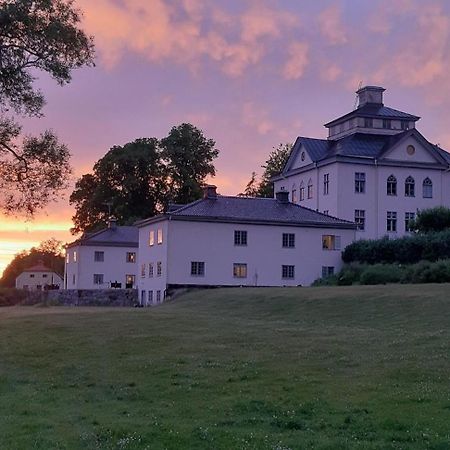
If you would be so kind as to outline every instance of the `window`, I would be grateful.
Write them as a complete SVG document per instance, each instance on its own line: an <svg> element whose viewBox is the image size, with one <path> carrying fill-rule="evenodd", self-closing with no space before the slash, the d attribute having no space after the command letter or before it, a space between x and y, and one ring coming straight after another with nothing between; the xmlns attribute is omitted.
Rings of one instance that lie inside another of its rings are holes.
<svg viewBox="0 0 450 450"><path fill-rule="evenodd" d="M70 255L68 252L66 255L66 263L69 263L70 261Z"/></svg>
<svg viewBox="0 0 450 450"><path fill-rule="evenodd" d="M401 129L404 130L408 130L409 128L409 121L401 121Z"/></svg>
<svg viewBox="0 0 450 450"><path fill-rule="evenodd" d="M243 263L234 263L233 266L233 277L238 278L246 278L247 276L247 264Z"/></svg>
<svg viewBox="0 0 450 450"><path fill-rule="evenodd" d="M158 244L162 244L163 242L163 231L162 229L158 229L157 232L157 242Z"/></svg>
<svg viewBox="0 0 450 450"><path fill-rule="evenodd" d="M104 252L102 251L95 251L94 254L94 261L97 262L103 262L104 260Z"/></svg>
<svg viewBox="0 0 450 450"><path fill-rule="evenodd" d="M390 175L387 180L387 195L392 196L396 196L397 194L397 181L395 176L394 175Z"/></svg>
<svg viewBox="0 0 450 450"><path fill-rule="evenodd" d="M354 220L357 226L357 230L360 231L364 231L365 229L365 210L361 210L357 209L355 211L355 218Z"/></svg>
<svg viewBox="0 0 450 450"><path fill-rule="evenodd" d="M127 274L126 277L126 288L132 288L135 284L135 275L131 274Z"/></svg>
<svg viewBox="0 0 450 450"><path fill-rule="evenodd" d="M73 253L73 261L76 262L77 262L77 253L75 250Z"/></svg>
<svg viewBox="0 0 450 450"><path fill-rule="evenodd" d="M410 197L414 197L415 195L415 183L414 178L413 178L410 176L408 176L405 181L405 196Z"/></svg>
<svg viewBox="0 0 450 450"><path fill-rule="evenodd" d="M145 277L146 269L146 265L144 262L141 266L141 277L145 278L143 277Z"/></svg>
<svg viewBox="0 0 450 450"><path fill-rule="evenodd" d="M413 212L405 212L405 231L408 232L409 232L413 231L412 226L413 222L415 219L415 213Z"/></svg>
<svg viewBox="0 0 450 450"><path fill-rule="evenodd" d="M297 195L297 190L295 184L292 188L291 195L291 201L292 203L296 203L298 202Z"/></svg>
<svg viewBox="0 0 450 450"><path fill-rule="evenodd" d="M282 236L282 247L287 248L294 248L295 246L295 234L293 233L283 233Z"/></svg>
<svg viewBox="0 0 450 450"><path fill-rule="evenodd" d="M313 186L311 178L308 182L307 191L307 195L308 199L312 199L313 197Z"/></svg>
<svg viewBox="0 0 450 450"><path fill-rule="evenodd" d="M237 246L246 246L247 244L247 231L243 230L235 230L234 233L234 245Z"/></svg>
<svg viewBox="0 0 450 450"><path fill-rule="evenodd" d="M103 284L104 275L102 274L94 274L93 277L93 281L95 285L99 285Z"/></svg>
<svg viewBox="0 0 450 450"><path fill-rule="evenodd" d="M156 292L156 302L159 303L161 302L161 292L162 291L158 290Z"/></svg>
<svg viewBox="0 0 450 450"><path fill-rule="evenodd" d="M74 273L72 276L72 284L75 285L76 280L76 276Z"/></svg>
<svg viewBox="0 0 450 450"><path fill-rule="evenodd" d="M423 198L432 198L433 196L433 187L431 179L430 180L427 176L423 182Z"/></svg>
<svg viewBox="0 0 450 450"><path fill-rule="evenodd" d="M324 174L323 189L323 193L324 195L328 195L329 193L329 174Z"/></svg>
<svg viewBox="0 0 450 450"><path fill-rule="evenodd" d="M325 278L334 275L334 266L322 266L322 278Z"/></svg>
<svg viewBox="0 0 450 450"><path fill-rule="evenodd" d="M396 232L397 228L397 213L392 211L388 211L387 214L387 231L390 232Z"/></svg>
<svg viewBox="0 0 450 450"><path fill-rule="evenodd" d="M383 119L383 128L386 129L391 129L391 120L387 119Z"/></svg>
<svg viewBox="0 0 450 450"><path fill-rule="evenodd" d="M150 290L148 292L148 302L149 304L153 304L153 292L154 291Z"/></svg>
<svg viewBox="0 0 450 450"><path fill-rule="evenodd" d="M141 305L144 306L146 305L146 292L147 291L143 290L141 292Z"/></svg>
<svg viewBox="0 0 450 450"><path fill-rule="evenodd" d="M35 276L35 274L30 274L30 278L34 278Z"/></svg>
<svg viewBox="0 0 450 450"><path fill-rule="evenodd" d="M359 172L355 172L355 193L365 193L365 187L366 177L365 173Z"/></svg>
<svg viewBox="0 0 450 450"><path fill-rule="evenodd" d="M126 257L126 262L131 263L135 263L136 261L136 253L134 252L127 252Z"/></svg>
<svg viewBox="0 0 450 450"><path fill-rule="evenodd" d="M149 263L149 278L153 278L154 274L154 265L153 263Z"/></svg>
<svg viewBox="0 0 450 450"><path fill-rule="evenodd" d="M157 275L159 278L162 274L162 262L158 261L160 262L157 262Z"/></svg>
<svg viewBox="0 0 450 450"><path fill-rule="evenodd" d="M300 196L299 200L302 201L304 201L305 197L305 189L303 181L302 181L300 185L300 187L299 192Z"/></svg>
<svg viewBox="0 0 450 450"><path fill-rule="evenodd" d="M340 236L330 235L323 235L322 238L322 248L325 250L340 250L341 244L341 240Z"/></svg>
<svg viewBox="0 0 450 450"><path fill-rule="evenodd" d="M295 277L295 266L293 265L282 265L282 278L285 279L294 279Z"/></svg>
<svg viewBox="0 0 450 450"><path fill-rule="evenodd" d="M364 127L367 128L373 128L373 119L371 118L364 118Z"/></svg>
<svg viewBox="0 0 450 450"><path fill-rule="evenodd" d="M46 278L49 276L47 274L43 274L42 277L42 278Z"/></svg>
<svg viewBox="0 0 450 450"><path fill-rule="evenodd" d="M191 275L194 276L204 276L205 272L205 263L203 262L192 261L191 264Z"/></svg>
<svg viewBox="0 0 450 450"><path fill-rule="evenodd" d="M155 233L153 230L149 232L149 246L153 246L155 242Z"/></svg>

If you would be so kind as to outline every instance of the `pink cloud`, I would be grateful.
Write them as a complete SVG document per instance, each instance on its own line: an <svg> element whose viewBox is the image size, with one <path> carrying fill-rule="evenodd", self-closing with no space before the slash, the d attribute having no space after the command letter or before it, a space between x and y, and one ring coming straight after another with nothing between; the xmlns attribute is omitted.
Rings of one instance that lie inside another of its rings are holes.
<svg viewBox="0 0 450 450"><path fill-rule="evenodd" d="M307 43L303 42L293 42L289 45L288 52L289 57L283 68L282 72L285 79L290 80L294 80L298 79L302 77L307 66L309 61L309 47Z"/></svg>
<svg viewBox="0 0 450 450"><path fill-rule="evenodd" d="M347 32L342 22L341 11L337 5L334 5L327 8L320 13L318 17L319 28L320 28L322 34L327 40L330 44L335 45L342 45L348 43Z"/></svg>

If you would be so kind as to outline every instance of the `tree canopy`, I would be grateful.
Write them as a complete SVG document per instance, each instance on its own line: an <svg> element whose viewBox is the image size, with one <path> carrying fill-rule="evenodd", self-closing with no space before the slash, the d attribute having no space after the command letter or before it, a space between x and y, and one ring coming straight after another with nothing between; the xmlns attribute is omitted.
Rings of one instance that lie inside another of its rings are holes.
<svg viewBox="0 0 450 450"><path fill-rule="evenodd" d="M207 176L216 174L213 161L219 154L214 141L205 137L202 131L190 124L184 123L171 129L167 137L160 140L156 138L142 138L121 146L115 146L94 165L93 173L83 175L77 182L74 190L70 197L70 203L74 205L76 211L73 219L74 227L70 230L74 233L98 230L105 226L109 215L113 214L121 225L131 224L138 219L149 217L161 212L166 208L169 202L184 204L199 199L202 193L201 188Z"/></svg>
<svg viewBox="0 0 450 450"><path fill-rule="evenodd" d="M36 247L21 252L17 254L4 270L2 278L0 280L0 287L14 287L16 277L24 270L36 264L41 260L47 266L62 276L64 273L64 266L63 245L61 241L52 238L42 242Z"/></svg>
<svg viewBox="0 0 450 450"><path fill-rule="evenodd" d="M420 233L435 232L442 231L446 229L450 228L450 209L442 206L435 207L426 209L419 211L416 218L414 222L411 226L414 230Z"/></svg>
<svg viewBox="0 0 450 450"><path fill-rule="evenodd" d="M264 170L260 180L258 180L256 172L252 172L251 178L244 191L241 195L251 197L262 197L271 198L274 196L273 183L271 179L282 172L283 168L286 163L292 148L292 144L286 143L280 143L277 147L273 147L273 149L265 163L261 166Z"/></svg>
<svg viewBox="0 0 450 450"><path fill-rule="evenodd" d="M67 178L71 171L69 163L70 154L67 147L59 141L53 131L48 130L36 137L26 136L22 138L22 126L10 115L14 113L24 116L41 116L45 101L43 93L35 87L36 73L43 72L49 74L60 86L71 81L71 74L74 69L87 65L93 65L93 41L79 27L81 18L79 10L75 8L73 0L2 0L0 4L0 208L7 212L21 212L31 215L38 209L57 197L60 192L67 187Z"/></svg>

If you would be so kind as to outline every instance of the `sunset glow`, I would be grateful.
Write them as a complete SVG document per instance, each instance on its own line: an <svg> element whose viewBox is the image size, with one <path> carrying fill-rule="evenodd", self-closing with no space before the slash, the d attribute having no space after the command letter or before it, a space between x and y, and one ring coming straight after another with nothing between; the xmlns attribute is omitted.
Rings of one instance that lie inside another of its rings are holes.
<svg viewBox="0 0 450 450"><path fill-rule="evenodd" d="M42 119L25 119L25 133L35 133L51 127L70 148L75 174L70 186L114 145L120 145L141 137L164 137L173 125L189 122L202 129L205 135L216 140L220 155L216 162L217 176L213 181L218 187L219 193L235 195L243 190L253 171L261 175L261 167L272 148L282 142L293 142L298 135L324 138L326 134L322 124L353 109L355 92L360 83L385 86L385 105L422 116L416 127L432 142L450 150L448 119L450 112L450 88L447 71L450 49L450 3L443 0L354 1L242 0L181 0L77 0L76 4L84 11L84 29L95 38L97 67L78 70L69 85L61 87L42 74L37 83L48 99ZM0 217L0 273L16 253L52 237L65 241L74 239L69 232L73 210L68 203L69 190L65 199L40 214L31 223L19 218Z"/></svg>

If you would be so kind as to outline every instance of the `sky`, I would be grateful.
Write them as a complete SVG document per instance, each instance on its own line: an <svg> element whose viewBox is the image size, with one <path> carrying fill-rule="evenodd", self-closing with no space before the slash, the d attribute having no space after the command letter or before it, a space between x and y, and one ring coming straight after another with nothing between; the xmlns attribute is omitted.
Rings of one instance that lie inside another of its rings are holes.
<svg viewBox="0 0 450 450"><path fill-rule="evenodd" d="M70 84L61 87L44 74L38 74L37 84L43 91L47 100L43 118L23 120L25 133L34 134L51 127L71 150L74 173L67 196L56 204L52 204L29 222L20 217L0 217L0 273L17 252L52 237L68 242L74 239L69 230L73 213L68 198L77 178L91 171L94 163L114 145L121 145L141 137L165 137L172 127L185 122L190 122L216 141L220 154L215 163L217 175L213 181L221 194L234 195L243 190L253 171L261 174L261 167L271 150L280 143L293 142L298 135L321 138L326 138L325 123L352 110L358 85L379 85L386 88L385 105L423 117L416 127L431 142L450 150L450 83L448 78L450 55L450 2L441 0L194 0L76 0L77 6L84 12L83 29L94 38L96 50L96 68L77 69Z"/></svg>

